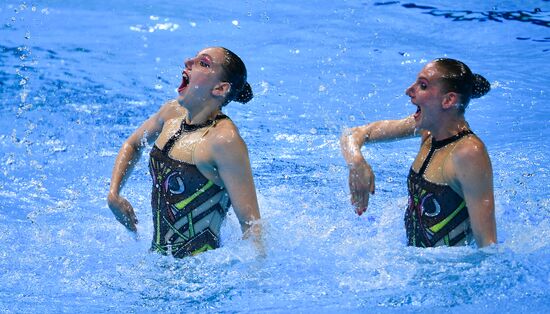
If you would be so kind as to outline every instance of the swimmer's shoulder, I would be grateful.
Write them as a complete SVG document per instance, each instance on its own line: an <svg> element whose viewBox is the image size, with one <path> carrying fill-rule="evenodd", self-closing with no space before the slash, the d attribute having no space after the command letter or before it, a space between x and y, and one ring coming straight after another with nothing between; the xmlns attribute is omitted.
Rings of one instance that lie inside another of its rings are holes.
<svg viewBox="0 0 550 314"><path fill-rule="evenodd" d="M217 120L215 127L216 131L222 133L234 133L239 136L240 136L240 134L238 128L234 122L233 122L229 117Z"/></svg>
<svg viewBox="0 0 550 314"><path fill-rule="evenodd" d="M215 126L209 130L207 135L210 143L212 147L222 147L234 145L245 145L244 141L241 136L238 128L232 120L228 118L224 118L217 121Z"/></svg>
<svg viewBox="0 0 550 314"><path fill-rule="evenodd" d="M476 134L470 134L466 136L456 144L456 148L453 149L453 159L456 161L470 161L475 160L478 158L488 158L488 154L486 146L483 142Z"/></svg>

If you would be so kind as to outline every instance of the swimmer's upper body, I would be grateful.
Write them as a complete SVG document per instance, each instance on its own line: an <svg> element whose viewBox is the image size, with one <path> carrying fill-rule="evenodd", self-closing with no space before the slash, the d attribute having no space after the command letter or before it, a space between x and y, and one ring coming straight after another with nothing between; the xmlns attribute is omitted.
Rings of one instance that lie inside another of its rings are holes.
<svg viewBox="0 0 550 314"><path fill-rule="evenodd" d="M409 245L424 247L444 245L454 246L468 244L472 235L480 248L496 242L496 227L494 205L493 178L491 162L485 146L481 139L472 132L464 116L464 112L471 98L481 97L489 91L490 85L482 76L472 73L464 63L451 59L436 59L425 66L419 74L416 81L405 91L417 109L415 114L400 120L387 120L374 122L345 131L341 139L342 152L349 168L349 185L352 204L360 216L367 208L370 194L374 193L375 186L373 170L361 153L361 147L366 143L402 139L417 135L421 135L421 146L409 172L408 181L409 199L405 219L405 225Z"/></svg>
<svg viewBox="0 0 550 314"><path fill-rule="evenodd" d="M152 204L155 233L151 249L178 257L190 255L218 247L220 227L230 204L240 223L244 238L252 237L259 249L263 251L261 239L260 213L247 148L234 123L221 112L221 108L231 101L246 103L252 98L252 90L246 80L246 68L240 58L226 48L215 47L202 50L194 57L186 60L177 100L169 101L139 127L124 143L115 161L108 198L108 204L118 221L132 231L136 231L137 220L133 207L120 193L123 186L146 143L154 143L150 156L149 165L153 182Z"/></svg>

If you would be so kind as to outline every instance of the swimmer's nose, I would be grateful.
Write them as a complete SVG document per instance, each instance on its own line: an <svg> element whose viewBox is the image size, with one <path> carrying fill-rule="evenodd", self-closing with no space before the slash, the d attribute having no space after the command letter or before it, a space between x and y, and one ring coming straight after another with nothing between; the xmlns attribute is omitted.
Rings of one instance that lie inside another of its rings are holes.
<svg viewBox="0 0 550 314"><path fill-rule="evenodd" d="M185 64L186 68L187 68L191 69L194 62L194 58L188 58L185 60Z"/></svg>
<svg viewBox="0 0 550 314"><path fill-rule="evenodd" d="M410 86L405 90L405 94L409 96L409 97L413 97L413 95L414 87L413 89L414 84Z"/></svg>

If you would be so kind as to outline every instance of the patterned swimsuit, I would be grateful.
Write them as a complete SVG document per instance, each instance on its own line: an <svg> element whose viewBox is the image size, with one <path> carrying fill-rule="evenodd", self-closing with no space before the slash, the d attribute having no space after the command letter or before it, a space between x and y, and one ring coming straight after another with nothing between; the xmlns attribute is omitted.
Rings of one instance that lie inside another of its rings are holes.
<svg viewBox="0 0 550 314"><path fill-rule="evenodd" d="M183 119L180 129L170 138L161 150L155 144L151 150L149 168L153 182L151 202L154 222L154 236L152 242L152 249L163 254L169 254L175 257L184 257L220 247L219 237L220 228L230 205L230 201L226 190L205 177L198 169L196 165L173 159L169 156L169 152L185 130L186 125ZM225 115L220 115L208 123L212 126L217 120L227 118Z"/></svg>
<svg viewBox="0 0 550 314"><path fill-rule="evenodd" d="M452 143L469 134L474 134L469 130L465 130L452 137L439 141L432 139L431 148L418 173L411 168L408 177L409 202L405 215L405 223L408 245L420 247L433 247L443 245L451 246L468 244L471 240L472 236L468 211L464 199L459 195L448 185L435 183L426 180L423 176L434 153L438 150Z"/></svg>

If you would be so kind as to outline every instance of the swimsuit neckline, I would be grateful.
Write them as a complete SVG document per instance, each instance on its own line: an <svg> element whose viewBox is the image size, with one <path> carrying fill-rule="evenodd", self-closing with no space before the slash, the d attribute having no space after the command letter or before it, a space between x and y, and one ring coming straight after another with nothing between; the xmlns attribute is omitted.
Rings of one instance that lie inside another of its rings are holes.
<svg viewBox="0 0 550 314"><path fill-rule="evenodd" d="M214 119L206 121L200 124L187 124L185 121L185 117L182 121L180 127L175 134L170 137L161 150L164 153L168 154L168 153L176 142L182 135L184 133L188 133L203 128L207 126L211 127L219 120L224 119L229 117L220 112Z"/></svg>
<svg viewBox="0 0 550 314"><path fill-rule="evenodd" d="M431 145L432 149L439 149L465 136L473 133L470 129L465 129L454 135L447 138L440 140L436 140L432 135L432 140Z"/></svg>
<svg viewBox="0 0 550 314"><path fill-rule="evenodd" d="M205 127L210 126L216 122L216 121L227 117L223 114L218 114L217 116L202 123L196 124L189 124L185 121L185 117L182 121L181 127L180 128L182 132L192 132Z"/></svg>
<svg viewBox="0 0 550 314"><path fill-rule="evenodd" d="M435 140L432 135L431 142L431 146L429 151L426 157L419 170L418 174L423 177L424 173L426 170L430 162L432 157L436 150L440 149L460 139L465 136L474 133L470 129L466 129L461 131L453 136L446 138L442 140Z"/></svg>

